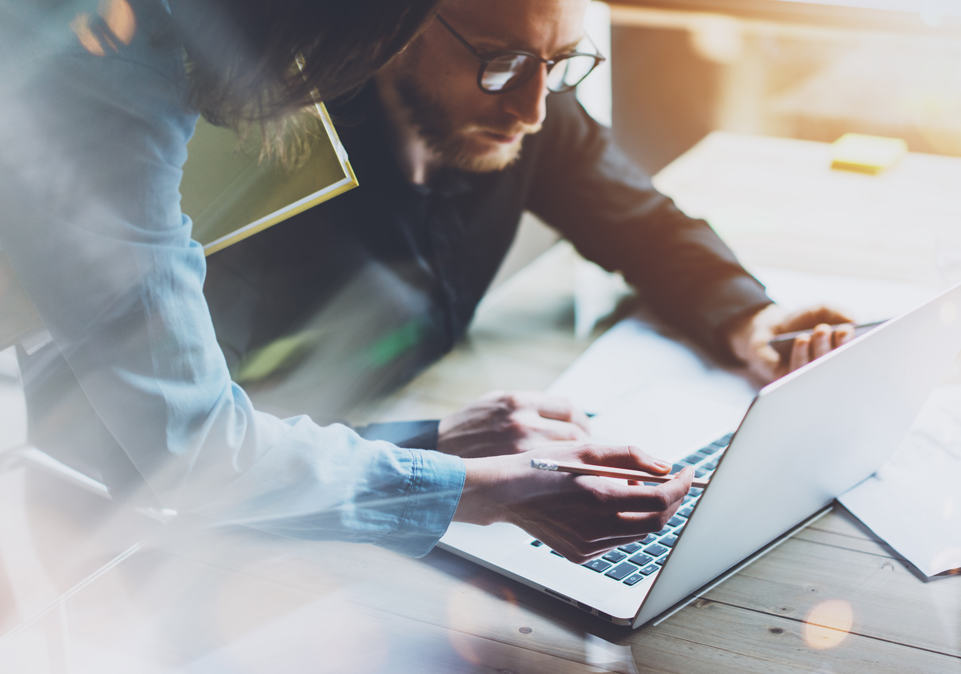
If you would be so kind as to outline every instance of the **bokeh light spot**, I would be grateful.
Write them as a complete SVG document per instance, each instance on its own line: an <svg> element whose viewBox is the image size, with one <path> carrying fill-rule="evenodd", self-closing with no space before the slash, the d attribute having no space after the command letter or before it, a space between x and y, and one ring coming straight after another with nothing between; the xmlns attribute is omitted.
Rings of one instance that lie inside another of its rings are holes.
<svg viewBox="0 0 961 674"><path fill-rule="evenodd" d="M117 43L130 44L136 32L136 16L127 0L106 0L100 4L96 21L87 13L78 14L69 25L83 48L93 55L104 56L107 48L117 51Z"/></svg>
<svg viewBox="0 0 961 674"><path fill-rule="evenodd" d="M848 602L841 600L829 600L813 606L806 619L803 630L803 637L806 644L811 648L817 650L824 650L836 647L845 640L853 625L853 609Z"/></svg>
<svg viewBox="0 0 961 674"><path fill-rule="evenodd" d="M90 26L90 16L84 13L77 16L70 24L71 29L77 37L81 45L90 53L99 56L103 56L105 52L100 42L94 34Z"/></svg>
<svg viewBox="0 0 961 674"><path fill-rule="evenodd" d="M136 21L134 12L127 0L109 0L101 6L100 12L114 36L124 44L130 44L136 31Z"/></svg>

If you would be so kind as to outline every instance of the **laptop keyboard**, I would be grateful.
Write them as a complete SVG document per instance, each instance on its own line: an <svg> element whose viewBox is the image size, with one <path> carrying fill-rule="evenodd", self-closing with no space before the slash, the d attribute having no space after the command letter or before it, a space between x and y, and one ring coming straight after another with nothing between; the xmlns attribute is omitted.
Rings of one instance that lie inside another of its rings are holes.
<svg viewBox="0 0 961 674"><path fill-rule="evenodd" d="M612 581L632 586L652 576L664 562L685 525L702 492L700 488L692 487L675 514L660 531L650 534L638 541L620 547L580 565L586 569L603 575ZM684 458L672 466L672 473L689 466L694 466L696 477L709 479L717 465L718 460L728 445L733 434L727 434ZM555 551L547 548L540 540L531 540L530 546L540 547L554 555L562 556Z"/></svg>

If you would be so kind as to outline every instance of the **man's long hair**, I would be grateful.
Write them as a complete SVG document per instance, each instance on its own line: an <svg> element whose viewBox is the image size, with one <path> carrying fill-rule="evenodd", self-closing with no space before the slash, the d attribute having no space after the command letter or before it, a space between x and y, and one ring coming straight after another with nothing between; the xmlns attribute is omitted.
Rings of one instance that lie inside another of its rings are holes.
<svg viewBox="0 0 961 674"><path fill-rule="evenodd" d="M356 89L412 39L435 10L438 0L171 0L175 28L187 51L189 71L189 103L214 124L238 128L245 124L279 118L310 105L317 97L327 101Z"/></svg>

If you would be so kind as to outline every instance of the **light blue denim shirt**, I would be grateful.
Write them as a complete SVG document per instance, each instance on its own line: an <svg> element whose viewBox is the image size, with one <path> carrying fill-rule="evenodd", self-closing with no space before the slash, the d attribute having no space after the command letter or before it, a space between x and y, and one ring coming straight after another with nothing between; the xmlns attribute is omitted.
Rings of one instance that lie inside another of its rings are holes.
<svg viewBox="0 0 961 674"><path fill-rule="evenodd" d="M22 3L0 0L0 100L0 245L95 412L141 476L150 498L185 515L220 524L243 524L287 535L372 542L414 555L426 553L449 526L465 480L460 458L364 440L343 425L320 427L306 417L282 419L255 410L244 391L232 382L217 344L202 290L206 262L200 245L191 239L191 221L180 210L179 182L196 117L183 103L185 77L181 48L163 31L167 10L157 0L134 0L136 32L130 45L103 45L103 56L88 52L69 28L69 13L41 23L23 16Z"/></svg>

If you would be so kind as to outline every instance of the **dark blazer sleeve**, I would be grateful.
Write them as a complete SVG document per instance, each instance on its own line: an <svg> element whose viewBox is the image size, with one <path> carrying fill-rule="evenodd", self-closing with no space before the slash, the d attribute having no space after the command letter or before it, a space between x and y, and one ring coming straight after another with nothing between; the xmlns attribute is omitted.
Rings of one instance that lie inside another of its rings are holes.
<svg viewBox="0 0 961 674"><path fill-rule="evenodd" d="M366 440L384 440L401 447L415 449L437 449L439 420L415 420L405 421L373 423L353 429Z"/></svg>
<svg viewBox="0 0 961 674"><path fill-rule="evenodd" d="M610 131L590 118L571 93L549 97L546 125L536 139L530 209L571 241L582 255L611 271L621 272L627 281L641 291L658 313L705 345L728 358L732 355L721 338L724 328L734 320L771 303L762 285L743 268L732 252L705 221L686 216L673 201L653 188L650 178L615 145Z"/></svg>

